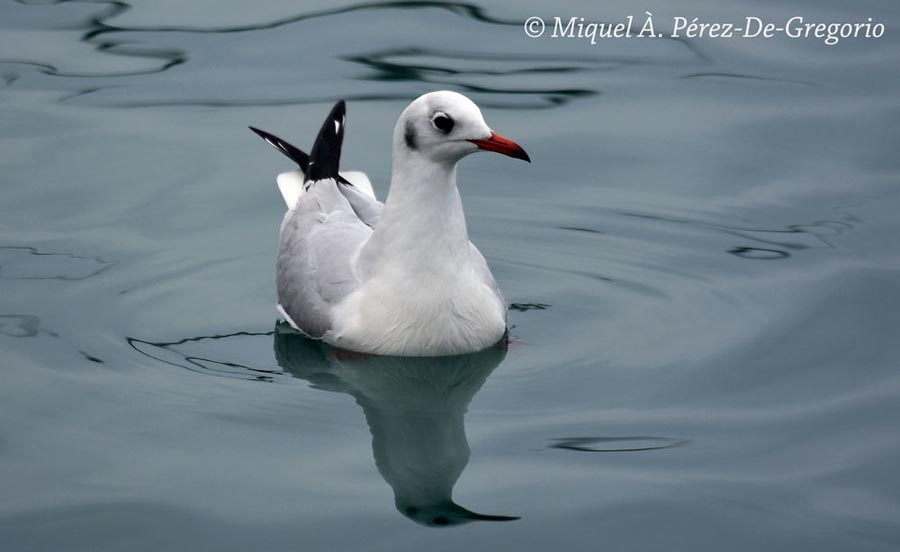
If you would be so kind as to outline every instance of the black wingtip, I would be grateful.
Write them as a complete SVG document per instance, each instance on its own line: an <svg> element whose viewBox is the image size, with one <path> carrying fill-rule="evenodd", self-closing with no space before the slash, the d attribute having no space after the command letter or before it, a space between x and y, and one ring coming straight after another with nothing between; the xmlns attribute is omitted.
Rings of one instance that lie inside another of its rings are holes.
<svg viewBox="0 0 900 552"><path fill-rule="evenodd" d="M249 125L248 128L280 152L296 163L303 173L307 172L309 161L309 156L303 151L282 139L276 136Z"/></svg>
<svg viewBox="0 0 900 552"><path fill-rule="evenodd" d="M346 115L346 105L344 100L340 100L334 106L322 126L311 151L306 176L307 182L331 178L338 180L339 167Z"/></svg>

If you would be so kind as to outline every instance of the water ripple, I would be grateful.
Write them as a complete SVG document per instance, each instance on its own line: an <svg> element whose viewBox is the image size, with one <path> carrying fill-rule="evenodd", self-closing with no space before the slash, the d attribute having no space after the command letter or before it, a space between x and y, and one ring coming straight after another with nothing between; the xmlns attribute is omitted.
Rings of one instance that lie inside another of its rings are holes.
<svg viewBox="0 0 900 552"><path fill-rule="evenodd" d="M227 26L214 28L171 26L152 26L138 28L118 27L107 25L101 21L118 15L130 7L123 2L112 1L108 3L124 8L102 18L98 18L97 22L107 30L94 30L87 38L92 38L98 34L121 31L160 32L209 33L222 34L269 30L305 20L344 14L362 10L385 9L390 8L413 9L431 8L445 10L460 16L484 23L519 26L521 22L517 20L505 20L488 16L483 8L475 4L455 2L425 1L397 2L372 2L328 10L301 13L260 24Z"/></svg>
<svg viewBox="0 0 900 552"><path fill-rule="evenodd" d="M0 334L15 338L30 337L36 337L40 332L40 318L34 315L20 314L0 314Z"/></svg>
<svg viewBox="0 0 900 552"><path fill-rule="evenodd" d="M649 436L622 436L620 437L578 437L556 438L549 448L575 451L580 452L635 452L657 450L679 447L688 444L691 440L665 437Z"/></svg>
<svg viewBox="0 0 900 552"><path fill-rule="evenodd" d="M779 228L771 228L723 224L693 219L673 217L634 212L619 212L622 216L680 224L710 229L751 241L777 247L735 246L726 252L746 259L761 260L783 259L791 256L790 251L799 251L824 246L830 248L836 247L831 238L839 236L853 229L861 220L853 215L845 214L839 219L821 219L806 223L788 224Z"/></svg>
<svg viewBox="0 0 900 552"><path fill-rule="evenodd" d="M115 266L115 261L107 260L97 256L85 256L68 253L46 252L30 246L0 246L0 280L51 280L74 281L85 280L96 276Z"/></svg>
<svg viewBox="0 0 900 552"><path fill-rule="evenodd" d="M206 341L217 341L243 337L259 337L270 336L274 335L274 330L265 332L240 331L223 334L217 334L189 337L167 342L145 340L133 337L125 336L126 341L130 347L143 356L168 365L183 368L190 371L212 376L234 378L268 382L273 381L273 377L282 374L280 370L256 368L249 365L229 360L215 359L190 353L179 349L179 346Z"/></svg>
<svg viewBox="0 0 900 552"><path fill-rule="evenodd" d="M547 109L599 95L609 73L625 71L644 64L693 68L709 64L709 59L691 43L672 38L630 49L604 50L601 55L588 55L571 40L539 44L528 40L511 49L498 42L476 51L460 51L453 47L462 38L498 31L486 30L481 26L519 27L521 21L490 16L484 8L471 3L419 2L374 2L323 10L302 12L263 23L209 28L172 25L117 25L116 19L131 8L129 4L117 0L102 3L102 12L68 22L68 26L84 30L79 39L101 57L79 56L77 62L63 54L65 36L50 34L53 54L42 59L0 58L0 63L33 68L38 74L66 79L50 85L75 90L60 97L61 102L132 108L175 106L198 106L215 108L297 105L333 101L335 88L342 90L340 96L349 100L404 101L422 92L422 83L468 93L484 107L514 109ZM436 12L448 12L462 19L452 35L445 32L424 34L420 24L413 33L396 33L386 37L370 25L358 25L363 13L399 10L404 18L417 19L420 11L434 24L445 21ZM321 25L311 25L309 21L327 17L362 34L352 40L335 42L326 56L296 56L311 44L327 40ZM148 83L142 79L181 67L178 76ZM7 87L19 82L22 76L17 68L3 73ZM306 74L328 74L334 82L308 81L300 77ZM114 58L135 60L134 68L124 69ZM234 74L254 73L254 79L232 80ZM258 53L251 58L245 52L262 52L268 63L259 64ZM360 51L360 44L380 44L377 49ZM284 81L285 74L295 74L289 87ZM259 86L269 80L277 86ZM230 67L229 73L221 73L222 66ZM409 83L398 90L397 82ZM369 73L359 76L360 67Z"/></svg>

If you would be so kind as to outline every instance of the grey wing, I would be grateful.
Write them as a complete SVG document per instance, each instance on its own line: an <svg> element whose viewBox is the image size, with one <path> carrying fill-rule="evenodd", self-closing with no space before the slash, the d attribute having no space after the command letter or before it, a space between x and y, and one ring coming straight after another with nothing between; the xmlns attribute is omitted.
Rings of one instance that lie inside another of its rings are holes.
<svg viewBox="0 0 900 552"><path fill-rule="evenodd" d="M353 210L361 221L371 228L374 228L379 221L383 210L383 204L361 190L355 187L339 186L339 191L350 204Z"/></svg>
<svg viewBox="0 0 900 552"><path fill-rule="evenodd" d="M493 291L505 314L507 306L503 295L492 274L484 256L480 252L475 245L470 242L470 254L477 274L483 283L489 287Z"/></svg>
<svg viewBox="0 0 900 552"><path fill-rule="evenodd" d="M277 288L280 309L291 319L287 321L310 337L320 337L331 328L331 309L347 295L355 290L359 284L352 265L356 252L372 233L372 229L359 218L332 182L329 186L315 186L301 197L295 209L287 214L282 226L277 264Z"/></svg>

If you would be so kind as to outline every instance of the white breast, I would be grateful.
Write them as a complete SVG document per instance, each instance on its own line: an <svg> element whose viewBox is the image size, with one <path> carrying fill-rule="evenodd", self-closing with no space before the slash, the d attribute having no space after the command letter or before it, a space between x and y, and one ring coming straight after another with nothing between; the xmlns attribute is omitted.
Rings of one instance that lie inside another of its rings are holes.
<svg viewBox="0 0 900 552"><path fill-rule="evenodd" d="M464 269L461 273L450 275L419 275L414 279L404 275L388 274L373 278L339 304L333 311L333 329L324 339L336 346L368 353L403 356L444 356L481 350L498 342L505 332L505 307L491 288L484 284L473 271Z"/></svg>

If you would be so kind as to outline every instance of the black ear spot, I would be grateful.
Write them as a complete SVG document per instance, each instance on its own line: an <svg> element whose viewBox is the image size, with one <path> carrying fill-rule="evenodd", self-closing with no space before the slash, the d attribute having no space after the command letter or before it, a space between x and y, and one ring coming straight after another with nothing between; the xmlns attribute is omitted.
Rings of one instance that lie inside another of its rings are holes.
<svg viewBox="0 0 900 552"><path fill-rule="evenodd" d="M435 128L442 132L446 134L452 131L455 123L451 117L442 112L436 112L432 118L432 123Z"/></svg>
<svg viewBox="0 0 900 552"><path fill-rule="evenodd" d="M407 122L405 129L404 138L407 147L411 150L417 149L417 139L414 127L411 122Z"/></svg>

